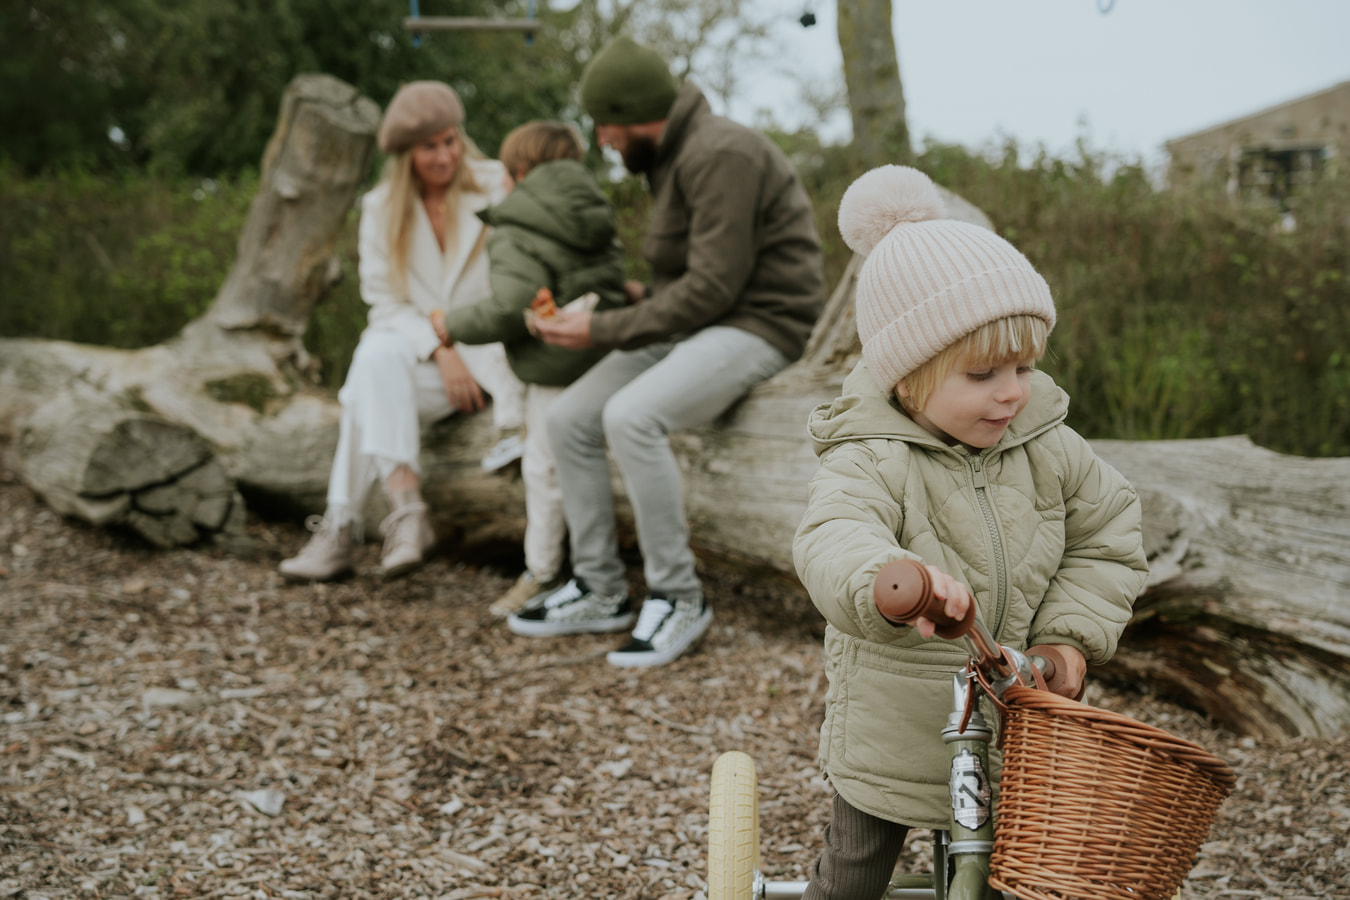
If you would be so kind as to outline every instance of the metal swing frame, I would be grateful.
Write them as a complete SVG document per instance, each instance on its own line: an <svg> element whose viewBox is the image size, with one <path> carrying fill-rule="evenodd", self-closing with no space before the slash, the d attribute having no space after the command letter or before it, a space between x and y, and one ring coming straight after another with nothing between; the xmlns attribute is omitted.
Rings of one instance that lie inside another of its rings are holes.
<svg viewBox="0 0 1350 900"><path fill-rule="evenodd" d="M418 0L410 0L411 15L403 20L404 29L413 32L414 46L420 46L421 31L518 31L524 33L527 43L531 42L534 34L541 29L540 22L534 17L535 9L535 0L529 0L526 19L518 19L429 16L420 16Z"/></svg>

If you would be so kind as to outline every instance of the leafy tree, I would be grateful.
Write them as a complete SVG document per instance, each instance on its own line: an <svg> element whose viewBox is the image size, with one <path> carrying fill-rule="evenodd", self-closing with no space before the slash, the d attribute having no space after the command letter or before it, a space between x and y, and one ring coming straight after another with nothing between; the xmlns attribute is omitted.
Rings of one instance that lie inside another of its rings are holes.
<svg viewBox="0 0 1350 900"><path fill-rule="evenodd" d="M40 8L22 2L5 4L0 11L0 156L8 157L25 171L37 171L54 162L100 167L113 163L119 154L107 135L111 122L108 115L118 83L109 20L99 9L91 14L80 0L47 0Z"/></svg>
<svg viewBox="0 0 1350 900"><path fill-rule="evenodd" d="M461 91L469 111L471 133L492 150L507 130L527 118L560 115L579 69L574 43L554 37L568 34L572 13L541 13L541 31L529 45L520 33L442 32L424 34L419 47L401 24L410 11L406 0L183 0L171 4L150 0L46 0L42 7L22 1L9 9L0 37L0 153L29 173L76 163L102 169L121 163L165 173L223 174L255 166L271 132L282 92L296 73L322 71L347 81L378 102L386 103L401 82L422 78L446 79ZM523 1L442 0L423 4L424 15L523 17Z"/></svg>

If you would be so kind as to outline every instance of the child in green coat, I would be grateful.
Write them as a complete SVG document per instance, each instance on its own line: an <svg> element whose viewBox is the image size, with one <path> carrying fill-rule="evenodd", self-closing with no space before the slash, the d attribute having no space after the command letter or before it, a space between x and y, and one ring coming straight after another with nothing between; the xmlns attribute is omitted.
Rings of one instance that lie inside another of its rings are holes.
<svg viewBox="0 0 1350 900"><path fill-rule="evenodd" d="M564 573L566 529L553 455L546 434L546 412L553 399L604 355L602 350L574 351L546 344L528 331L525 313L544 288L560 307L588 293L595 294L600 310L625 305L624 260L613 207L581 160L585 151L579 133L565 122L531 121L511 131L504 140L499 155L507 171L507 197L478 215L491 227L487 248L491 294L480 302L433 317L433 325L444 343L480 344L503 343L511 369L525 385L525 431L522 473L526 494L525 571L507 593L491 605L495 615L507 616L536 594L560 585Z"/></svg>
<svg viewBox="0 0 1350 900"><path fill-rule="evenodd" d="M933 182L914 169L885 165L858 178L840 202L839 227L850 248L867 255L857 283L856 310L864 361L847 377L842 397L813 411L808 426L820 463L793 546L797 572L826 621L826 668L830 684L819 752L821 769L837 792L822 854L813 867L805 898L882 898L910 827L948 827L947 754L939 733L951 705L951 679L968 658L962 645L933 637L933 623L922 620L913 627L891 622L875 604L871 587L880 568L894 560L913 559L926 565L948 614L961 618L974 603L998 643L1055 658L1059 672L1052 689L1071 697L1080 694L1085 665L1110 658L1147 574L1138 498L1129 484L1065 423L1068 396L1036 368L1056 316L1048 285L1021 253L987 229L947 219Z"/></svg>

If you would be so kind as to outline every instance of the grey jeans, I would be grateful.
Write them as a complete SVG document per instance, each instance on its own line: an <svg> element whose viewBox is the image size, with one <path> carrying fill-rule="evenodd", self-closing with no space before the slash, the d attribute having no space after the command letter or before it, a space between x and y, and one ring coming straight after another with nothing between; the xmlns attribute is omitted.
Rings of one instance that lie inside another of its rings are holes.
<svg viewBox="0 0 1350 900"><path fill-rule="evenodd" d="M570 541L573 572L595 591L608 594L627 593L627 578L618 550L614 504L606 448L614 458L632 506L648 590L675 596L700 590L684 512L682 478L668 438L670 433L714 420L755 385L786 367L788 358L762 338L738 328L714 326L679 341L654 344L636 350L611 352L568 388L551 405L548 415L549 438L554 452Z"/></svg>

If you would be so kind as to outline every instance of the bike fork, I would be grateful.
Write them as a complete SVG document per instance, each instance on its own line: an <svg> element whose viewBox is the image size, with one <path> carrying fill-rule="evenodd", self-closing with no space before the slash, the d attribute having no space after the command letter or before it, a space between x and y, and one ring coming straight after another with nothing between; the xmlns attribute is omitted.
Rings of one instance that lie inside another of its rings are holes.
<svg viewBox="0 0 1350 900"><path fill-rule="evenodd" d="M944 847L939 835L935 839L935 872L952 871L951 882L944 892L941 878L935 878L936 900L1001 900L1003 893L989 887L990 861L994 841L992 789L988 747L994 733L975 703L970 704L970 713L963 731L961 724L966 715L968 693L974 689L965 673L955 676L953 687L953 710L941 735L948 746L950 762L949 789L952 811L951 831Z"/></svg>

